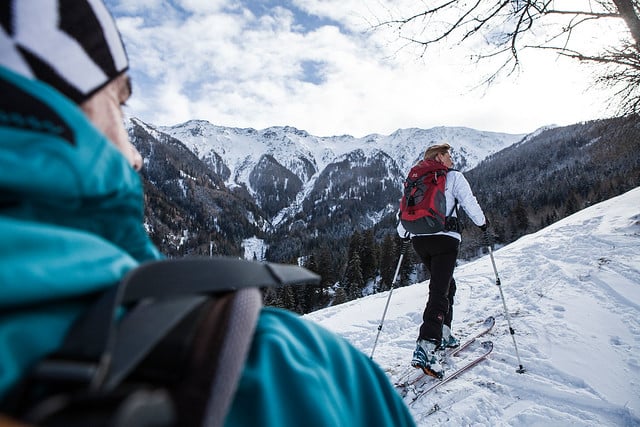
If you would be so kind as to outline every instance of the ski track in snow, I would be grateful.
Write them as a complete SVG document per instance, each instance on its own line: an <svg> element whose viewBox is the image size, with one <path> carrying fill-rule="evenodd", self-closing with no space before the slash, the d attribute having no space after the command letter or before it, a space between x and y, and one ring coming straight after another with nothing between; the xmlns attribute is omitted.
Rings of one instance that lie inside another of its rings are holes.
<svg viewBox="0 0 640 427"><path fill-rule="evenodd" d="M493 340L494 350L487 360L414 403L410 408L418 426L640 426L640 187L616 198L590 207L493 252L515 336L510 333L489 255L457 267L455 275L458 287L454 309L453 330L461 338L472 334L489 314L497 317L494 329L480 340ZM410 361L428 290L428 281L393 290L373 359L385 370L392 381L406 371ZM308 318L343 336L366 354L370 355L389 293L385 292L308 314ZM473 354L470 349L451 361L450 370ZM525 374L516 373L518 362L512 338L515 338Z"/></svg>

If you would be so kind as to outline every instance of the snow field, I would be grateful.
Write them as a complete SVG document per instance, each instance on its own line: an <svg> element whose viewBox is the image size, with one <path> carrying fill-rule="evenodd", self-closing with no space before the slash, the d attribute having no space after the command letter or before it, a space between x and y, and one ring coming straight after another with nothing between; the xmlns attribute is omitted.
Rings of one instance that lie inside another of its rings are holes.
<svg viewBox="0 0 640 427"><path fill-rule="evenodd" d="M488 360L416 402L410 407L418 426L631 426L640 425L640 187L618 197L590 207L493 252L515 335L511 337L489 255L458 266L455 275L458 287L453 324L454 334L461 338L471 334L488 315L496 316L496 326L485 338L494 341L494 351ZM428 281L393 290L374 358L393 381L409 366L428 291ZM389 292L384 292L309 314L308 318L341 335L370 356ZM515 338L525 373L516 373L518 365L513 339ZM472 350L451 361L452 369L472 354Z"/></svg>

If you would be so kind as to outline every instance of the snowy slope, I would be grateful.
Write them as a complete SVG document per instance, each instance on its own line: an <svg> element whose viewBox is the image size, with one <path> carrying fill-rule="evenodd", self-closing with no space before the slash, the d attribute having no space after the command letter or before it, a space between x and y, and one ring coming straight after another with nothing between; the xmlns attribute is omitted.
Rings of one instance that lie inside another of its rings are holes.
<svg viewBox="0 0 640 427"><path fill-rule="evenodd" d="M496 263L522 363L527 371L523 374L515 373L518 363L489 256L458 267L455 275L458 285L453 328L460 338L473 331L474 325L490 314L498 319L494 330L486 337L495 343L494 351L488 360L415 403L411 408L418 426L640 426L640 187L627 193L586 209L494 252ZM374 358L393 380L409 365L429 285L424 282L394 290ZM309 314L307 317L342 335L369 356L389 293L382 293ZM436 404L439 409L430 415L426 415Z"/></svg>

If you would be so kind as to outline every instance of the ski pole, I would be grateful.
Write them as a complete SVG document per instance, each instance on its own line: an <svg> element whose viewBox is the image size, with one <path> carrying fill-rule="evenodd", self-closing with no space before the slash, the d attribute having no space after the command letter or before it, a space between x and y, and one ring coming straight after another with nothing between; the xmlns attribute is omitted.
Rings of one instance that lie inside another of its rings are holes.
<svg viewBox="0 0 640 427"><path fill-rule="evenodd" d="M377 329L378 330L371 353L370 359L373 359L373 357L384 321L395 285L396 280L399 274L400 268L407 248L411 240L405 240L402 245L399 259L391 285L391 286L385 306L381 321Z"/></svg>
<svg viewBox="0 0 640 427"><path fill-rule="evenodd" d="M517 345L515 338L515 332L511 325L510 315L509 314L504 296L501 286L501 283L496 266L488 234L485 230L486 235L487 245L490 256L491 261L496 278L496 284L498 287L502 301L503 306L511 337L514 345L516 356L518 361L519 367L516 371L518 373L524 373L525 369L522 364L520 358Z"/></svg>

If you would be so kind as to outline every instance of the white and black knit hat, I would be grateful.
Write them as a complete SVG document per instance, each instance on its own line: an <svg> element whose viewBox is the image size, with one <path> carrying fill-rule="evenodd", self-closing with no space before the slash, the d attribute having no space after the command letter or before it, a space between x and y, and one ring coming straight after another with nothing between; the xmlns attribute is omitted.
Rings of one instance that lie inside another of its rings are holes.
<svg viewBox="0 0 640 427"><path fill-rule="evenodd" d="M101 0L13 0L0 2L0 65L26 77L42 81L52 86L79 104L84 101L128 68L128 61L122 41L113 18Z"/></svg>

